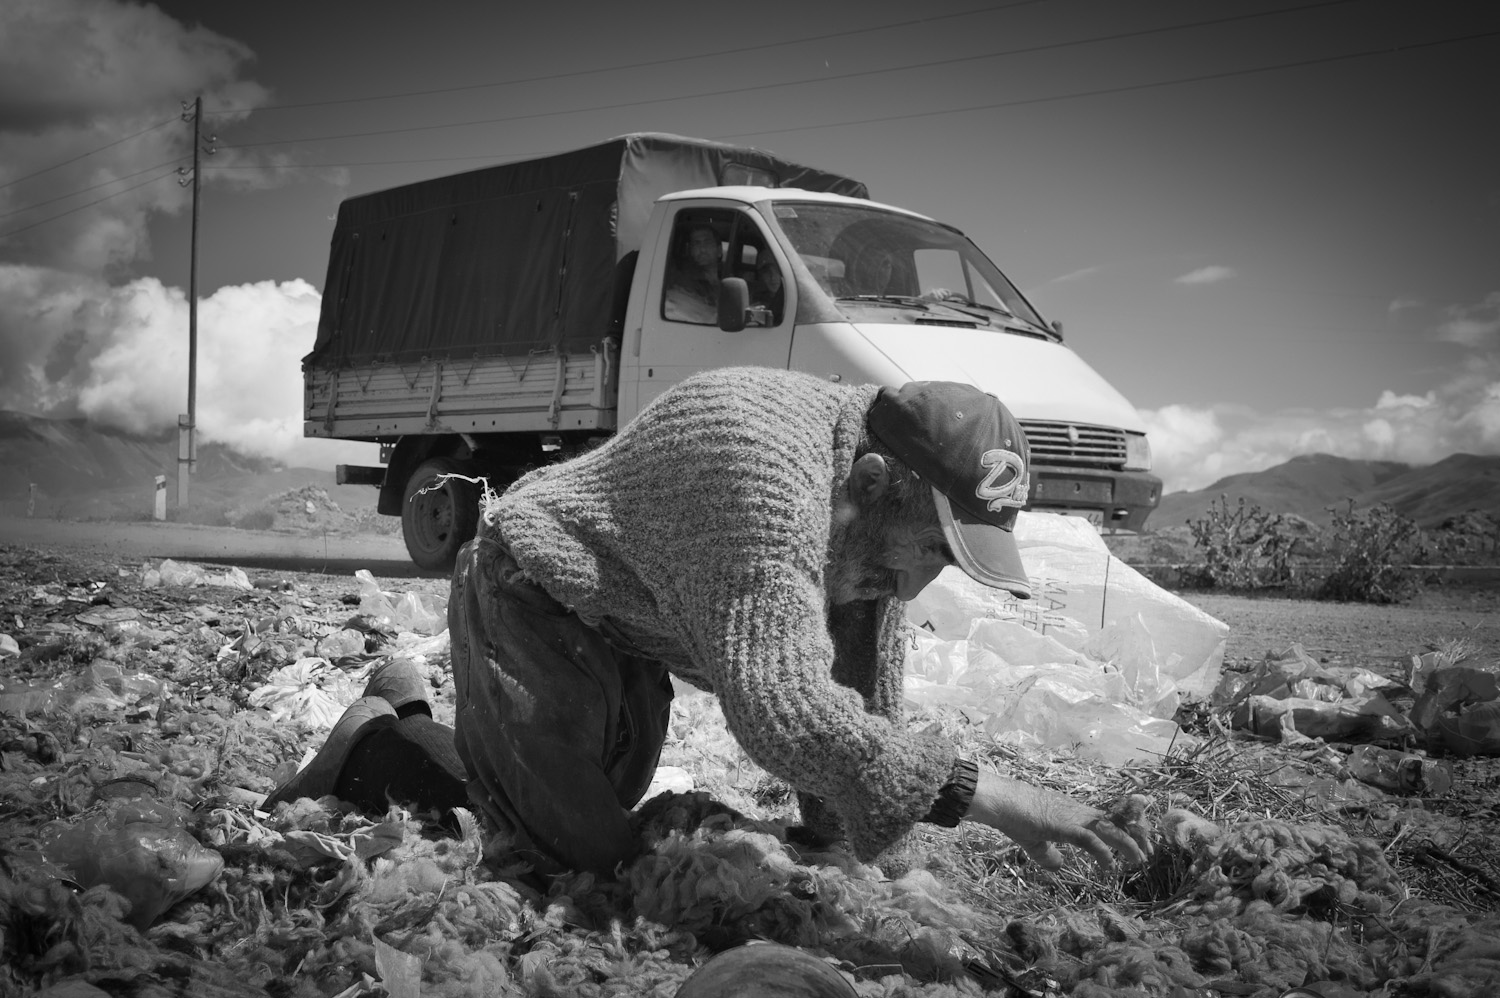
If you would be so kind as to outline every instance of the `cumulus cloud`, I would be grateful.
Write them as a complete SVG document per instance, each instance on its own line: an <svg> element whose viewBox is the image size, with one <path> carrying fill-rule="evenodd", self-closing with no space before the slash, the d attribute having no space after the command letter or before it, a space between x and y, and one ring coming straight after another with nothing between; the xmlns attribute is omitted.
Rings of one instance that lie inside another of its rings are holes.
<svg viewBox="0 0 1500 998"><path fill-rule="evenodd" d="M97 278L32 267L0 266L0 328L25 330L25 335L1 338L0 391L5 406L52 416L83 416L96 424L143 435L175 427L178 414L186 411L188 308L183 292L146 277L114 287ZM320 302L318 291L302 280L224 287L199 302L197 417L200 442L221 442L247 453L301 465L327 467L339 461L370 460L370 445L303 439L300 360L314 341Z"/></svg>
<svg viewBox="0 0 1500 998"><path fill-rule="evenodd" d="M251 107L266 100L266 89L242 76L253 56L246 46L201 27L187 28L152 5L106 0L10 0L0 5L0 185L0 259L97 274L121 275L131 263L150 255L147 222L152 213L182 211L189 194L176 183L175 168L190 161L192 127L181 120L181 102L202 93L206 107Z"/></svg>
<svg viewBox="0 0 1500 998"><path fill-rule="evenodd" d="M181 100L204 95L205 132L228 118L207 119L213 107L253 108L269 94L245 75L254 55L242 44L200 27L187 27L151 5L118 0L5 0L0 3L0 407L59 417L82 416L99 425L145 435L172 429L186 406L188 304L183 290L131 274L134 264L150 257L148 221L156 214L183 211L190 196L175 180L176 166L189 160L192 127L180 117ZM371 459L372 446L303 439L300 359L313 343L319 307L317 290L302 281L224 287L199 299L198 441L224 443L251 454L312 466ZM277 160L221 150L215 165L269 165L269 170L204 171L203 184L262 186L282 181Z"/></svg>
<svg viewBox="0 0 1500 998"><path fill-rule="evenodd" d="M1186 285L1196 285L1217 283L1233 277L1235 272L1229 267L1217 265L1212 265L1199 268L1175 278L1174 283Z"/></svg>
<svg viewBox="0 0 1500 998"><path fill-rule="evenodd" d="M1163 478L1165 491L1199 490L1230 474L1263 470L1305 453L1328 453L1352 459L1397 461L1414 465L1427 465L1454 453L1500 454L1500 357L1473 357L1444 385L1424 395L1400 394L1386 389L1370 406L1322 410L1294 409L1262 414L1243 407L1217 406L1197 408L1175 405L1143 411L1153 452L1154 472Z"/></svg>

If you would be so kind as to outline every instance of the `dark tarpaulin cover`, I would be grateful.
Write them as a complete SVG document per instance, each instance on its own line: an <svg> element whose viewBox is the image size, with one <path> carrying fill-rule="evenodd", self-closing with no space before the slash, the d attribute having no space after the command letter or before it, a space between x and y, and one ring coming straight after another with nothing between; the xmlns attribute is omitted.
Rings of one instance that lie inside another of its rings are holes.
<svg viewBox="0 0 1500 998"><path fill-rule="evenodd" d="M768 174L775 186L868 197L865 186L848 178L789 163L761 150L658 133L636 133L568 153L447 176L347 199L340 206L332 241L316 342L303 367L324 368L389 361L586 351L619 329L629 274L655 200L665 193L741 182L746 168Z"/></svg>

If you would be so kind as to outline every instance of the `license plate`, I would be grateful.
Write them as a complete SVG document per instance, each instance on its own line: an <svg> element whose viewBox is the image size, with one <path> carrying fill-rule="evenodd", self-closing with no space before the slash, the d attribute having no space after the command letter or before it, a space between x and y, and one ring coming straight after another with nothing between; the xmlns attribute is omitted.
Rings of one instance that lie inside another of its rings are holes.
<svg viewBox="0 0 1500 998"><path fill-rule="evenodd" d="M1102 528L1104 521L1103 510L1063 510L1064 515L1084 518L1092 525L1097 528Z"/></svg>

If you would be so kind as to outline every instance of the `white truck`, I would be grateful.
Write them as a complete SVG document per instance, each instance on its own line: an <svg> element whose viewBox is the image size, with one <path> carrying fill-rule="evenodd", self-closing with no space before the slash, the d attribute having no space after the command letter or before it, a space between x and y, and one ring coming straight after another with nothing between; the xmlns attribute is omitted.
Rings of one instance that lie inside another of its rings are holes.
<svg viewBox="0 0 1500 998"><path fill-rule="evenodd" d="M530 468L595 447L666 389L696 371L739 364L794 369L850 384L950 380L975 384L1002 399L1026 429L1033 459L1030 507L1082 515L1104 528L1139 530L1160 499L1143 422L1129 402L1063 342L1060 325L1048 323L989 259L955 227L873 200L855 180L784 161L765 151L657 133L636 133L573 152L443 177L348 199L341 205L334 231L316 343L303 362L305 436L379 442L381 466L338 466L339 482L378 485L380 513L400 516L410 558L424 569L446 572L477 526L479 486L451 474L486 479L498 491Z"/></svg>

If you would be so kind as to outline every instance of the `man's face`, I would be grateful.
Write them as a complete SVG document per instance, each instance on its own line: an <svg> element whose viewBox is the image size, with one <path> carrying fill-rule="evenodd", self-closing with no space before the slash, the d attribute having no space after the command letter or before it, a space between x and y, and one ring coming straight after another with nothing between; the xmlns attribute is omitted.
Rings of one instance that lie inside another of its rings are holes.
<svg viewBox="0 0 1500 998"><path fill-rule="evenodd" d="M909 509L885 517L862 511L851 524L836 552L829 570L828 588L834 604L894 596L903 601L911 601L947 566L956 562L939 523L930 492L922 491Z"/></svg>
<svg viewBox="0 0 1500 998"><path fill-rule="evenodd" d="M720 251L719 240L711 230L699 228L693 231L690 236L689 243L689 253L691 258L696 265L703 267L718 266Z"/></svg>

